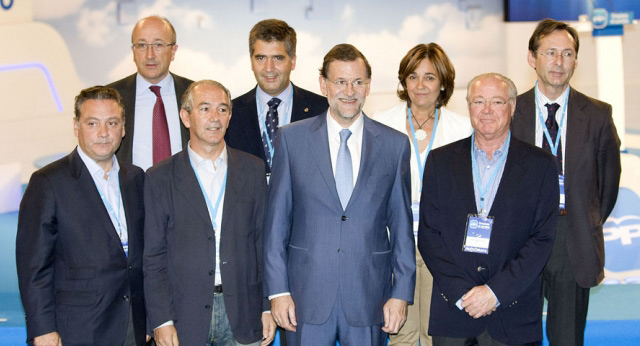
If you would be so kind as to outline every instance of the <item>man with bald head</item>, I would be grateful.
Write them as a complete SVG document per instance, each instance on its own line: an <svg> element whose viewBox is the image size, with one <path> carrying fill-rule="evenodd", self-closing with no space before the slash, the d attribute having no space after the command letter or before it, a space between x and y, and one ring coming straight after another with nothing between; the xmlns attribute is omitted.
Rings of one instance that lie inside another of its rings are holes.
<svg viewBox="0 0 640 346"><path fill-rule="evenodd" d="M488 73L473 78L468 85L467 100L473 132L472 136L432 151L427 160L420 206L420 221L418 235L418 248L434 278L429 328L435 346L492 345L536 345L542 338L541 272L551 252L557 219L558 191L557 171L554 158L547 152L512 137L509 129L516 105L517 89L511 80L497 73Z"/></svg>
<svg viewBox="0 0 640 346"><path fill-rule="evenodd" d="M169 72L169 68L178 48L175 29L166 18L152 16L141 19L135 26L132 33L132 46L133 58L138 72L108 85L120 92L123 97L127 119L125 126L126 134L116 155L122 160L146 169L183 149L189 139L189 131L184 127L179 118L180 100L184 91L193 81Z"/></svg>

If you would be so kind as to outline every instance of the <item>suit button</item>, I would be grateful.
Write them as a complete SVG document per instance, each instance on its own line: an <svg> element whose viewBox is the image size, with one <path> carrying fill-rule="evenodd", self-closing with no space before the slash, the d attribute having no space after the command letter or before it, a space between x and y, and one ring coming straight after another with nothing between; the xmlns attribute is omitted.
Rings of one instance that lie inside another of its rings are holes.
<svg viewBox="0 0 640 346"><path fill-rule="evenodd" d="M209 273L210 276L213 276L215 274L214 270L210 270Z"/></svg>
<svg viewBox="0 0 640 346"><path fill-rule="evenodd" d="M208 305L203 306L206 308L204 309L210 309L211 307L211 306L207 304Z"/></svg>
<svg viewBox="0 0 640 346"><path fill-rule="evenodd" d="M123 299L128 302L130 299L128 295L125 295L124 294Z"/></svg>
<svg viewBox="0 0 640 346"><path fill-rule="evenodd" d="M343 215L341 218L342 221L346 221L348 218L347 217Z"/></svg>
<svg viewBox="0 0 640 346"><path fill-rule="evenodd" d="M342 251L339 249L338 248L337 253L340 253Z"/></svg>
<svg viewBox="0 0 640 346"><path fill-rule="evenodd" d="M214 238L215 237L211 236L207 239L211 242L214 242Z"/></svg>
<svg viewBox="0 0 640 346"><path fill-rule="evenodd" d="M128 270L132 270L132 266L128 266Z"/></svg>
<svg viewBox="0 0 640 346"><path fill-rule="evenodd" d="M478 266L477 269L478 272L480 272L486 268L481 267L483 266Z"/></svg>

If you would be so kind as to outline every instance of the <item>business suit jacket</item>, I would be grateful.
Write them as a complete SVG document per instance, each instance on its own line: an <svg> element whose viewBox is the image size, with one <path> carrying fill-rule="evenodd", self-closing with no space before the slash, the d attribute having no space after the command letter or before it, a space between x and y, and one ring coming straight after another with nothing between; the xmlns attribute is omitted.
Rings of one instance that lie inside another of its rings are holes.
<svg viewBox="0 0 640 346"><path fill-rule="evenodd" d="M575 279L579 285L586 288L596 286L604 277L603 269L605 260L603 232L603 224L611 213L617 199L621 171L620 154L620 141L611 115L612 110L610 105L591 98L571 88L568 101L566 143L562 143L565 156L565 186L567 219L568 223L567 248ZM535 144L535 125L536 109L534 88L518 96L512 124L513 136L531 144Z"/></svg>
<svg viewBox="0 0 640 346"><path fill-rule="evenodd" d="M136 92L136 73L107 85L107 86L116 89L122 96L124 104L126 121L125 122L125 135L119 148L115 155L121 160L132 164L132 150L134 133ZM172 73L174 83L176 99L179 112L181 105L181 100L184 93L189 86L193 81ZM189 130L180 121L180 128L182 147L185 148L189 140Z"/></svg>
<svg viewBox="0 0 640 346"><path fill-rule="evenodd" d="M215 280L215 239L207 206L189 158L188 151L185 150L147 170L145 186L145 200L149 201L145 224L145 237L147 241L144 256L145 287L148 317L151 327L155 328L170 320L174 321L180 343L186 345L205 345L210 327ZM261 314L268 302L262 293L262 234L264 207L266 196L266 181L263 163L256 157L227 147L228 153L228 174L222 214L220 253L222 284L227 315L235 338L244 345L260 340L262 335Z"/></svg>
<svg viewBox="0 0 640 346"><path fill-rule="evenodd" d="M230 121L225 137L225 141L230 147L241 150L259 157L263 159L266 171L270 173L270 168L267 163L262 140L262 135L260 128L256 102L256 87L245 94L236 98L232 101L233 107L233 115ZM297 121L311 117L321 113L327 110L328 104L326 98L296 86L292 84L293 88L293 99L291 115L291 122Z"/></svg>
<svg viewBox="0 0 640 346"><path fill-rule="evenodd" d="M429 334L457 338L478 336L486 329L493 338L505 344L522 344L542 339L542 310L540 274L551 252L556 226L559 195L556 163L550 154L512 137L502 177L489 215L494 217L488 255L462 252L468 214L477 214L471 160L471 137L431 151L427 160L420 206L420 221L418 237L418 248L434 278L429 327ZM490 287L501 304L490 316L474 319L454 304L473 287L486 284Z"/></svg>
<svg viewBox="0 0 640 346"><path fill-rule="evenodd" d="M144 175L141 169L120 161L119 179L128 230L130 256L126 257L117 232L102 201L93 178L75 149L71 154L33 173L21 203L16 242L16 258L20 291L26 317L28 343L32 342L34 337L55 331L59 333L64 345L119 345L123 343L131 309L137 345L145 345L145 313L143 291L142 265L144 208L143 201L143 185Z"/></svg>
<svg viewBox="0 0 640 346"><path fill-rule="evenodd" d="M383 305L390 297L412 302L415 284L415 253L410 205L409 142L405 135L372 120L365 116L362 143L362 156L357 180L347 208L343 211L336 189L330 156L327 128L327 111L319 116L287 125L280 129L269 189L268 210L265 223L265 286L267 295L290 292L296 306L297 322L321 324L327 320L339 294L346 319L351 326L371 326L383 322Z"/></svg>

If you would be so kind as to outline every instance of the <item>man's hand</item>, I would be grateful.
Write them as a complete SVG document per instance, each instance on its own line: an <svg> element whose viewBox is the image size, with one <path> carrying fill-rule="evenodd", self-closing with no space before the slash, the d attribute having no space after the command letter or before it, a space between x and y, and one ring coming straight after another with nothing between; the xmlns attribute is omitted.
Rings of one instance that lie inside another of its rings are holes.
<svg viewBox="0 0 640 346"><path fill-rule="evenodd" d="M157 346L179 346L177 331L174 325L168 325L154 329L154 339Z"/></svg>
<svg viewBox="0 0 640 346"><path fill-rule="evenodd" d="M384 323L382 330L387 333L393 334L397 334L400 329L406 321L407 313L407 301L402 300L394 298L390 298L383 307Z"/></svg>
<svg viewBox="0 0 640 346"><path fill-rule="evenodd" d="M495 309L497 301L490 289L487 286L483 285L474 287L463 296L461 305L470 316L476 319L485 316L490 315Z"/></svg>
<svg viewBox="0 0 640 346"><path fill-rule="evenodd" d="M34 338L34 346L62 346L62 342L58 333L56 332L51 332Z"/></svg>
<svg viewBox="0 0 640 346"><path fill-rule="evenodd" d="M277 297L271 300L271 313L273 318L278 325L284 329L295 333L297 324L295 313L295 305L290 295L283 296Z"/></svg>
<svg viewBox="0 0 640 346"><path fill-rule="evenodd" d="M261 343L261 346L265 346L270 344L273 340L275 336L276 324L271 313L264 312L261 317L263 330L262 335L263 335Z"/></svg>

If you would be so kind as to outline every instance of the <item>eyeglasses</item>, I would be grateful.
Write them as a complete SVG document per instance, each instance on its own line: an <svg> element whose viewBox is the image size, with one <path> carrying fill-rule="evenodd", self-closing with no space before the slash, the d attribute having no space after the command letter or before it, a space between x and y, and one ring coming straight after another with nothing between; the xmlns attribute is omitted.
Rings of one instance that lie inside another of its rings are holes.
<svg viewBox="0 0 640 346"><path fill-rule="evenodd" d="M137 43L132 45L132 46L135 51L142 52L146 51L148 47L152 47L153 51L157 53L161 53L165 51L168 47L173 46L176 44L174 43L166 44L162 42L157 42L155 43Z"/></svg>
<svg viewBox="0 0 640 346"><path fill-rule="evenodd" d="M544 52L541 52L538 54L549 60L556 60L557 57L561 56L563 60L574 60L576 55L574 51L570 50L565 50L561 52L560 52L556 49L550 49Z"/></svg>
<svg viewBox="0 0 640 346"><path fill-rule="evenodd" d="M354 90L358 90L358 91L362 90L366 87L365 86L369 84L369 82L361 79L357 79L353 81L349 81L342 79L338 79L334 81L332 81L327 78L325 79L336 86L335 87L339 90L343 90L346 89L349 84L353 87Z"/></svg>
<svg viewBox="0 0 640 346"><path fill-rule="evenodd" d="M499 98L492 98L491 100L487 100L482 98L476 98L469 102L469 106L476 108L483 108L488 104L489 104L491 108L499 109L505 107L507 103L508 102L503 99Z"/></svg>

